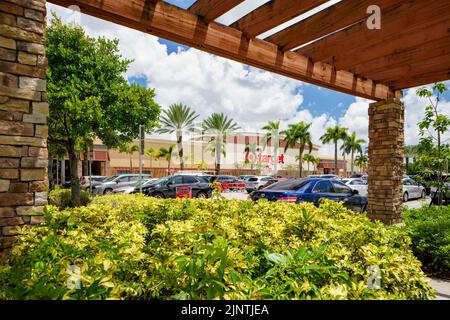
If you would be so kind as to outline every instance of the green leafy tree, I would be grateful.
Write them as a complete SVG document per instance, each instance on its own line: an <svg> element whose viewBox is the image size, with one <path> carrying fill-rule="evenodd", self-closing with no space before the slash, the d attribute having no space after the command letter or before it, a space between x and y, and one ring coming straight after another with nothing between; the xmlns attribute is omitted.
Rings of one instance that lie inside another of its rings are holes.
<svg viewBox="0 0 450 320"><path fill-rule="evenodd" d="M312 141L312 137L310 131L311 123L306 123L302 121L295 124L290 124L287 130L282 131L281 134L285 135L284 140L286 144L284 151L285 153L289 147L296 148L297 144L299 144L299 153L297 158L299 162L299 177L302 177L303 171L302 165L303 159L303 154L306 146L308 146L308 153L311 153L313 145Z"/></svg>
<svg viewBox="0 0 450 320"><path fill-rule="evenodd" d="M214 141L215 145L213 149L216 157L215 172L216 176L220 174L220 170L221 156L225 149L226 143L226 135L230 134L239 129L239 126L235 123L233 119L229 118L222 113L214 113L204 120L202 124L202 131L211 136L210 143Z"/></svg>
<svg viewBox="0 0 450 320"><path fill-rule="evenodd" d="M139 146L137 145L132 145L128 143L124 143L126 144L120 145L118 149L120 153L124 153L129 155L130 171L131 174L133 171L133 164L132 160L134 153L139 151Z"/></svg>
<svg viewBox="0 0 450 320"><path fill-rule="evenodd" d="M170 105L168 109L163 111L163 114L160 119L161 124L161 128L156 131L162 134L167 133L171 134L175 132L177 141L178 154L180 161L180 169L184 171L184 162L183 139L183 135L185 131L194 129L194 121L198 118L198 114L187 106L179 103Z"/></svg>
<svg viewBox="0 0 450 320"><path fill-rule="evenodd" d="M277 121L268 121L268 122L262 129L266 131L265 138L265 145L266 145L271 141L273 141L274 151L274 176L278 175L277 174L278 168L278 153L279 149L280 131L280 120L275 120Z"/></svg>
<svg viewBox="0 0 450 320"><path fill-rule="evenodd" d="M335 163L334 168L334 172L336 175L339 173L338 168L338 145L339 141L343 141L346 139L347 135L346 128L341 127L337 124L336 126L328 128L324 135L321 136L320 140L325 144L333 142L335 148L334 157L334 161Z"/></svg>
<svg viewBox="0 0 450 320"><path fill-rule="evenodd" d="M48 121L49 129L49 145L56 144L65 149L69 157L71 177L72 205L77 206L80 201L80 189L78 175L78 161L85 150L85 146L96 138L101 139L104 144L110 148L115 148L138 137L139 133L139 125L144 125L148 131L155 126L159 115L160 108L153 100L155 95L154 90L143 88L135 84L129 85L127 80L123 76L132 61L121 58L118 47L118 40L109 40L102 38L95 39L87 36L81 27L73 25L64 25L55 14L46 31L46 50L48 59L47 78L47 91L50 108L50 113Z"/></svg>
<svg viewBox="0 0 450 320"><path fill-rule="evenodd" d="M355 174L354 173L354 157L356 153L362 153L362 144L366 143L365 139L361 139L357 138L356 133L354 132L350 135L349 135L345 138L343 143L341 147L345 154L350 154L351 156L351 175Z"/></svg>
<svg viewBox="0 0 450 320"><path fill-rule="evenodd" d="M432 165L437 173L437 181L434 183L437 188L442 191L445 187L443 179L443 171L446 166L445 155L446 150L442 140L444 134L450 130L450 118L446 115L440 112L439 105L441 96L448 90L444 83L435 83L431 90L428 88L421 88L417 90L417 96L428 99L430 104L425 108L425 118L417 124L419 125L421 139L425 139L425 141L431 142L431 148L429 149L429 153L433 158ZM437 199L438 205L442 205L442 192L437 192L438 197Z"/></svg>
<svg viewBox="0 0 450 320"><path fill-rule="evenodd" d="M168 148L160 148L158 153L157 158L162 158L166 160L168 164L167 170L170 175L171 161L175 151L175 145L172 145Z"/></svg>

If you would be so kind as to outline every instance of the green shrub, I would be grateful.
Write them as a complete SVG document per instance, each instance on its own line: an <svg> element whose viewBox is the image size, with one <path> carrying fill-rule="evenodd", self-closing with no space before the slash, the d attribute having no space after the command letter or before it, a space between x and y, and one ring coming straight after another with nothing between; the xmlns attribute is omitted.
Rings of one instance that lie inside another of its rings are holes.
<svg viewBox="0 0 450 320"><path fill-rule="evenodd" d="M57 207L61 209L64 209L68 207L71 207L71 189L68 189L56 188L49 193L49 204ZM80 190L80 204L83 206L87 205L90 201L90 198L89 193L83 190Z"/></svg>
<svg viewBox="0 0 450 320"><path fill-rule="evenodd" d="M25 229L9 255L8 265L0 266L0 299L275 299L429 299L433 297L433 291L424 279L419 263L409 250L410 240L404 229L371 222L363 215L358 215L335 202L326 202L319 209L310 204L299 204L201 199L171 199L161 200L135 195L115 195L95 198L89 206L63 210L50 206L45 214L46 224ZM381 288L377 290L367 287L368 274L367 267L377 265L381 271ZM74 289L67 285L69 277L67 270L73 264L81 269L80 289Z"/></svg>
<svg viewBox="0 0 450 320"><path fill-rule="evenodd" d="M409 210L405 211L405 221L409 231L412 242L412 249L414 253L423 264L426 271L433 274L448 277L450 276L450 206L432 206L414 210Z"/></svg>

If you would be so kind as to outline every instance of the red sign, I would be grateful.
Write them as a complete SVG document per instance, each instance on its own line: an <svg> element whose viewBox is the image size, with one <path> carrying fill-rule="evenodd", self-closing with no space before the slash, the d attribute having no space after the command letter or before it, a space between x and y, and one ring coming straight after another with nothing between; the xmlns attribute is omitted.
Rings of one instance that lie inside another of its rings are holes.
<svg viewBox="0 0 450 320"><path fill-rule="evenodd" d="M246 155L246 158L247 162L256 162L274 164L275 162L275 156L266 154L264 155L260 153L258 154L250 154ZM278 157L278 163L283 164L284 164L284 154L280 154Z"/></svg>
<svg viewBox="0 0 450 320"><path fill-rule="evenodd" d="M181 187L176 187L176 198L192 198L192 191L191 187L183 186L179 186Z"/></svg>

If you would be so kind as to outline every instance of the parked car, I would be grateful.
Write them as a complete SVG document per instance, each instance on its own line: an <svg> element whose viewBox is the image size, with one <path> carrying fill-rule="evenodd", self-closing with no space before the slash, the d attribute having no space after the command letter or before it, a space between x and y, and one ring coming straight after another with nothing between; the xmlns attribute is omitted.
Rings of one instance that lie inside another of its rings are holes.
<svg viewBox="0 0 450 320"><path fill-rule="evenodd" d="M244 190L246 186L246 184L242 181L233 176L226 176L222 175L224 176L219 176L214 180L221 184L222 191L237 191Z"/></svg>
<svg viewBox="0 0 450 320"><path fill-rule="evenodd" d="M273 178L271 179L266 181L262 188L260 189L263 189L271 185L280 181L283 181L287 179L285 178Z"/></svg>
<svg viewBox="0 0 450 320"><path fill-rule="evenodd" d="M251 193L252 191L259 190L263 188L267 181L269 181L273 179L273 177L269 176L255 176L248 178L245 182L245 188L248 193Z"/></svg>
<svg viewBox="0 0 450 320"><path fill-rule="evenodd" d="M135 183L131 185L118 188L113 190L113 193L116 194L125 194L138 193L140 189L140 186L139 181L136 181ZM156 178L153 178L145 180L142 183L142 188L158 180L160 180Z"/></svg>
<svg viewBox="0 0 450 320"><path fill-rule="evenodd" d="M321 175L308 175L307 178L320 178Z"/></svg>
<svg viewBox="0 0 450 320"><path fill-rule="evenodd" d="M367 181L368 179L368 175L366 174L361 173L357 173L350 176L351 179L361 179Z"/></svg>
<svg viewBox="0 0 450 320"><path fill-rule="evenodd" d="M194 176L186 175L179 175L175 176L170 176L163 178L151 183L144 188L144 194L148 196L159 198L176 198L176 191L177 187L190 187L192 190L192 197L199 198L210 198L212 193L211 188L208 183L198 177Z"/></svg>
<svg viewBox="0 0 450 320"><path fill-rule="evenodd" d="M403 201L406 202L410 199L423 198L425 198L426 194L426 191L424 187L420 184L412 179L408 177L409 178L404 178L402 179L403 189Z"/></svg>
<svg viewBox="0 0 450 320"><path fill-rule="evenodd" d="M113 176L106 179L100 185L96 186L93 192L96 194L108 194L112 193L115 189L123 187L130 186L136 183L139 179L139 174L123 174L121 175ZM148 174L142 174L142 180L147 180L152 177Z"/></svg>
<svg viewBox="0 0 450 320"><path fill-rule="evenodd" d="M354 190L358 190L359 194L365 196L367 196L367 192L368 186L367 182L360 178L344 178L346 179L341 179L341 181Z"/></svg>
<svg viewBox="0 0 450 320"><path fill-rule="evenodd" d="M249 178L252 177L256 176L254 175L241 175L237 177L238 179L244 181Z"/></svg>
<svg viewBox="0 0 450 320"><path fill-rule="evenodd" d="M311 202L318 206L322 198L343 202L344 205L358 212L365 212L367 205L367 197L358 194L358 190L353 190L348 186L337 180L332 179L310 178L304 179L290 179L279 182L269 186L263 190L255 191L251 193L250 198L255 201L262 199L266 199L270 201L291 202L297 203L302 202Z"/></svg>

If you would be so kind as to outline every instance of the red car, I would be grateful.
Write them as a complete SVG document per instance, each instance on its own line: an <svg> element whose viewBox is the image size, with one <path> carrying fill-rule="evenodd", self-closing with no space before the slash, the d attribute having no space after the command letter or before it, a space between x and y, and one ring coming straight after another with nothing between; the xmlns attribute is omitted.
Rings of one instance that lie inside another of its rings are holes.
<svg viewBox="0 0 450 320"><path fill-rule="evenodd" d="M243 181L239 180L235 177L231 176L218 176L216 180L216 181L220 183L222 188L222 191L241 191L245 189L245 184Z"/></svg>

